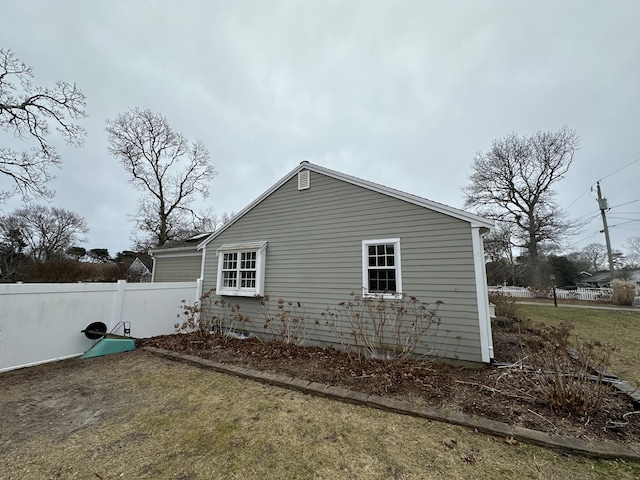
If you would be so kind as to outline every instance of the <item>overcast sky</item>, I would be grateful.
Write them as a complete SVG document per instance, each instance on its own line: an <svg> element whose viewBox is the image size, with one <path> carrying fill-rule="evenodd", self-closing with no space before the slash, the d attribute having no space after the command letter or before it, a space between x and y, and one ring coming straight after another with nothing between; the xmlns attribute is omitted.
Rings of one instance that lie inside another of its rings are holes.
<svg viewBox="0 0 640 480"><path fill-rule="evenodd" d="M188 138L203 140L219 173L206 202L218 214L240 210L304 160L459 208L464 204L461 189L467 182L475 152L488 150L492 141L513 132L525 135L566 126L577 130L582 145L568 174L556 187L558 203L574 217L592 221L569 244L569 251L604 241L595 193L590 190L600 178L603 193L612 208L608 215L613 247L621 250L627 237L640 235L640 1L390 1L265 1L143 1L25 0L0 3L0 45L34 68L35 84L47 86L58 80L75 82L87 97L86 140L84 148L74 149L56 140L63 162L52 187L58 192L51 204L84 215L90 228L85 248L108 248L111 254L131 248L132 221L138 195L120 163L108 154L105 121L135 106L163 113L173 128ZM19 197L0 206L6 213L21 205Z"/></svg>

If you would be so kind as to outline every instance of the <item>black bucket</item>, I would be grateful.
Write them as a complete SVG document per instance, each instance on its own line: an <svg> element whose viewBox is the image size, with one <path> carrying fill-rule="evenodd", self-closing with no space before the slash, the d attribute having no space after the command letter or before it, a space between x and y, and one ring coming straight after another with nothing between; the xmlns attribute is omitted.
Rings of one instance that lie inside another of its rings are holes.
<svg viewBox="0 0 640 480"><path fill-rule="evenodd" d="M86 337L92 340L96 340L103 337L107 332L107 327L105 323L101 322L93 322L86 327L86 328L80 332L84 333Z"/></svg>

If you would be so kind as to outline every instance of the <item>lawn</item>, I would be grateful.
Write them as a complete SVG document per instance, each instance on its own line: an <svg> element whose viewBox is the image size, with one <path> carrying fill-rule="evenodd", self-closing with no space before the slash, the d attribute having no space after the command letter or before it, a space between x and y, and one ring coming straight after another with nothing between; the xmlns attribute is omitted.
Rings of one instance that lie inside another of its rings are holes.
<svg viewBox="0 0 640 480"><path fill-rule="evenodd" d="M463 428L311 396L221 374L155 357L142 350L86 360L76 359L0 374L0 462L2 479L79 478L87 479L144 478L182 480L211 479L382 479L481 478L504 479L559 479L640 478L640 466L618 461L599 461L555 452L524 444L508 444L506 439L482 435Z"/></svg>
<svg viewBox="0 0 640 480"><path fill-rule="evenodd" d="M613 353L610 371L634 385L640 381L640 311L595 309L571 307L565 306L518 304L517 307L519 316L524 319L531 319L534 324L542 322L551 325L556 325L564 321L570 322L574 327L574 333L585 340L595 339L603 342L607 342L618 346L620 351Z"/></svg>

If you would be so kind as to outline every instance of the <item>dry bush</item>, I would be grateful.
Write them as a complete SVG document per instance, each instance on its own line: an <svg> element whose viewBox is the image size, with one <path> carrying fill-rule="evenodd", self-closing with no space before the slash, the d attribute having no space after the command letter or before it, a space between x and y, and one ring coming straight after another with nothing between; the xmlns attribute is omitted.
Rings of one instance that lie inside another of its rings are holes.
<svg viewBox="0 0 640 480"><path fill-rule="evenodd" d="M311 322L305 312L303 305L299 302L286 301L281 298L277 300L276 310L274 314L271 310L269 296L265 296L260 302L261 307L264 320L264 330L270 332L274 340L280 341L297 345L303 345L319 322Z"/></svg>
<svg viewBox="0 0 640 480"><path fill-rule="evenodd" d="M96 282L114 282L120 279L124 279L126 273L126 269L123 265L114 263L90 263L64 259L62 260L51 260L35 264L34 276L31 280L36 282L55 283Z"/></svg>
<svg viewBox="0 0 640 480"><path fill-rule="evenodd" d="M226 335L233 335L244 329L251 319L240 313L240 304L227 303L224 299L217 299L214 295L216 289L212 289L200 297L199 301L191 305L186 300L182 300L180 306L181 312L176 316L181 320L173 325L178 333L199 333L204 335L211 333L218 333Z"/></svg>
<svg viewBox="0 0 640 480"><path fill-rule="evenodd" d="M352 299L347 302L341 302L336 308L329 308L323 314L327 319L326 323L331 328L350 357L355 349L356 358L405 359L411 357L419 347L427 344L426 337L431 331L435 331L440 324L440 319L437 315L438 308L443 302L437 301L434 309L427 304L419 301L416 297L406 296L399 300L387 300L383 296L365 297L351 293Z"/></svg>
<svg viewBox="0 0 640 480"><path fill-rule="evenodd" d="M586 341L579 338L574 339L573 346L569 341L573 325L564 323L559 326L543 326L540 331L540 341L529 342L525 347L529 364L534 370L533 380L536 384L535 391L554 412L583 415L588 415L599 410L607 393L608 386L603 381L603 376L609 367L611 354L616 350L615 346L597 341Z"/></svg>
<svg viewBox="0 0 640 480"><path fill-rule="evenodd" d="M514 319L518 319L518 310L515 297L512 296L499 291L489 291L489 302L495 305L495 312L496 316Z"/></svg>
<svg viewBox="0 0 640 480"><path fill-rule="evenodd" d="M615 279L611 282L611 286L613 291L613 303L617 305L626 306L632 306L635 298L636 292L636 286L635 282L631 281L626 281Z"/></svg>

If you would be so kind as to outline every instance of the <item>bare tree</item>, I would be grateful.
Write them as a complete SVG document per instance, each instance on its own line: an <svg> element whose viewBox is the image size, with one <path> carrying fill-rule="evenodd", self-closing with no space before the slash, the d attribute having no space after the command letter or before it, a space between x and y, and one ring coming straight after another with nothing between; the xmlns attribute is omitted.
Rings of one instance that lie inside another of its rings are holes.
<svg viewBox="0 0 640 480"><path fill-rule="evenodd" d="M16 210L10 214L0 218L0 223L13 226L9 232L18 237L23 244L25 253L37 261L45 261L57 257L62 258L67 249L79 241L81 235L88 232L87 224L84 218L77 214L68 210L60 208L35 205L31 205ZM6 242L6 237L1 240Z"/></svg>
<svg viewBox="0 0 640 480"><path fill-rule="evenodd" d="M49 167L60 165L60 158L55 149L49 142L50 121L66 142L74 146L81 146L84 140L85 130L72 121L85 117L85 97L75 84L60 81L50 88L44 88L32 85L31 80L33 76L32 68L18 60L10 50L0 49L0 128L20 140L30 141L31 146L26 150L18 151L6 146L0 147L0 173L9 178L12 187L0 190L0 202L16 194L21 194L24 200L34 196L49 198L54 194L47 187L47 183L53 178Z"/></svg>
<svg viewBox="0 0 640 480"><path fill-rule="evenodd" d="M484 237L484 245L485 259L487 263L487 272L492 278L487 280L492 284L496 284L508 281L511 285L516 283L516 263L513 252L512 235L512 226L502 223L497 225L488 235ZM491 267L489 273L489 264Z"/></svg>
<svg viewBox="0 0 640 480"><path fill-rule="evenodd" d="M143 192L135 220L137 228L146 238L137 240L140 245L153 246L160 246L171 240L183 238L189 232L199 229L206 217L192 209L193 200L209 196L208 183L217 174L210 161L209 154L201 141L189 143L184 136L172 129L163 115L147 110L133 109L120 115L114 120L108 120L106 129L109 139L109 152L119 160L131 176L131 182Z"/></svg>
<svg viewBox="0 0 640 480"><path fill-rule="evenodd" d="M627 263L630 268L635 268L640 267L640 236L636 236L634 237L630 237L625 243L625 248L627 252L626 257Z"/></svg>
<svg viewBox="0 0 640 480"><path fill-rule="evenodd" d="M588 262L590 267L596 272L601 270L608 259L607 249L605 245L596 243L592 243L583 248L580 252L581 258Z"/></svg>
<svg viewBox="0 0 640 480"><path fill-rule="evenodd" d="M0 216L0 280L13 280L19 276L19 271L24 268L25 264L29 263L29 257L23 252L27 246L22 230L20 219L12 216Z"/></svg>
<svg viewBox="0 0 640 480"><path fill-rule="evenodd" d="M513 226L516 246L523 249L532 267L532 283L540 284L540 255L557 247L572 230L573 225L566 218L566 214L556 205L552 188L567 172L573 160L575 152L579 146L579 140L574 130L563 128L555 132L539 132L529 137L512 134L494 142L487 152L477 154L473 162L469 185L463 189L466 207L476 207L481 214Z"/></svg>

